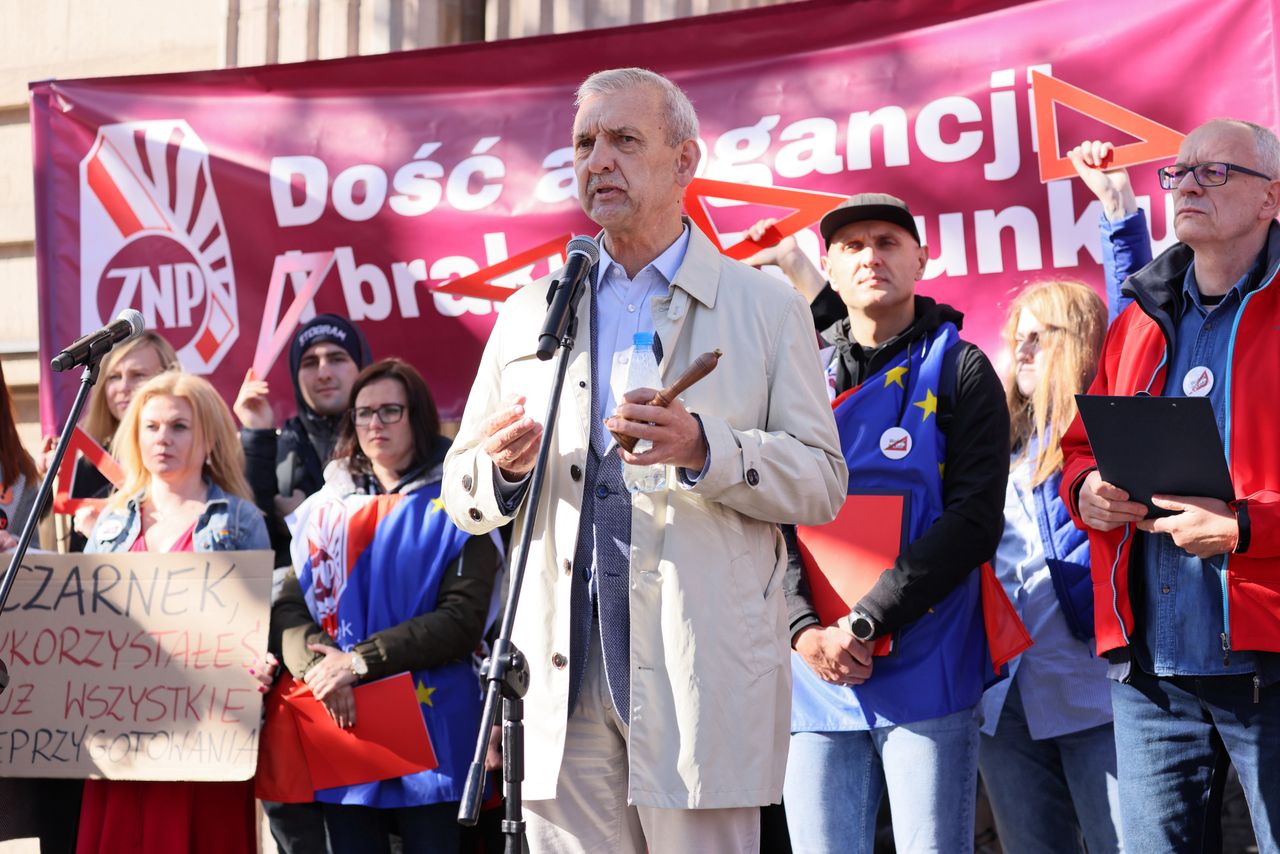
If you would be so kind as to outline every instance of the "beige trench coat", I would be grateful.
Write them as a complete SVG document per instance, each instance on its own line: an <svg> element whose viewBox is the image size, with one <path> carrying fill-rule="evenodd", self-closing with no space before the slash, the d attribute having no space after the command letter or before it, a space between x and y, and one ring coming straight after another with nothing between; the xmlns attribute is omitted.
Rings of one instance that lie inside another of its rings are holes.
<svg viewBox="0 0 1280 854"><path fill-rule="evenodd" d="M844 500L847 478L807 305L792 288L723 255L694 227L687 253L667 296L652 300L653 319L665 353L660 369L668 383L700 354L720 347L724 355L717 370L683 395L687 407L701 417L710 451L710 470L694 488L679 486L670 470L666 492L633 497L631 564L629 799L634 804L665 808L723 808L766 804L780 800L789 737L790 679L788 627L781 588L786 552L776 523L821 524L833 519ZM570 593L592 407L588 302L578 305L579 321L512 639L530 661L531 686L526 699L526 799L554 799L569 712ZM538 362L535 354L550 278L531 284L507 301L487 345L455 443L445 463L444 500L450 516L465 530L479 534L504 523L495 492L493 464L480 449L480 425L508 393L526 394L529 415L543 421L556 361ZM522 508L512 542L519 542Z"/></svg>

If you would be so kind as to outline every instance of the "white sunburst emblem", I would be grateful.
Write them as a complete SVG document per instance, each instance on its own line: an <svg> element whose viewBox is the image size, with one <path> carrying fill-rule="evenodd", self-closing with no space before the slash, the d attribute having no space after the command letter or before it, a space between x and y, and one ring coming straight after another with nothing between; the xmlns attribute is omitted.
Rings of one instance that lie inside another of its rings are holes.
<svg viewBox="0 0 1280 854"><path fill-rule="evenodd" d="M114 124L99 128L96 139L80 165L80 260L81 276L80 325L83 332L97 328L129 307L142 312L148 329L159 331L174 344L184 369L205 375L215 369L235 342L239 332L234 271L226 229L212 181L208 148L185 120L175 119Z"/></svg>

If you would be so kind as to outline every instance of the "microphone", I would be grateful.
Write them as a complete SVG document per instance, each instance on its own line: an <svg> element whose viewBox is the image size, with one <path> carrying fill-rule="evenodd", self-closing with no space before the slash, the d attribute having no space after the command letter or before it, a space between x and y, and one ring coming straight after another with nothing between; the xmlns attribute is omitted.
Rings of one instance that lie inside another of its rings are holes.
<svg viewBox="0 0 1280 854"><path fill-rule="evenodd" d="M553 285L548 297L549 307L539 339L537 354L538 360L548 361L558 349L568 327L572 312L581 292L582 284L599 258L599 248L592 238L580 235L571 239L566 247L567 258L561 276Z"/></svg>
<svg viewBox="0 0 1280 854"><path fill-rule="evenodd" d="M100 329L82 337L60 352L51 362L52 370L56 372L64 371L76 366L85 365L100 358L117 344L133 338L142 333L145 327L145 322L141 313L134 309L125 309L115 320Z"/></svg>

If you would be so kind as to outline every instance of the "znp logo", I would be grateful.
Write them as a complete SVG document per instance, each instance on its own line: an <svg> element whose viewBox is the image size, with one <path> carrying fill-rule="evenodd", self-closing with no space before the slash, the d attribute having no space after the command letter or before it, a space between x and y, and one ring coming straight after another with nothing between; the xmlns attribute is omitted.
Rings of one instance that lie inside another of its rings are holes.
<svg viewBox="0 0 1280 854"><path fill-rule="evenodd" d="M208 148L184 120L158 120L101 126L91 149L80 165L81 330L92 331L129 307L142 312L148 329L159 330L175 345L184 369L203 374L214 370L238 337L235 278L225 225L211 179Z"/></svg>

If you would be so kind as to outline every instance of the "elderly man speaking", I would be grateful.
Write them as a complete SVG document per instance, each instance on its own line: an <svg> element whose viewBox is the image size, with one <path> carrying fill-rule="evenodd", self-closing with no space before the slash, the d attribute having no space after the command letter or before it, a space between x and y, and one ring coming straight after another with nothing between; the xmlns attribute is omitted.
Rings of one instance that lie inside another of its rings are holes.
<svg viewBox="0 0 1280 854"><path fill-rule="evenodd" d="M572 136L581 207L602 229L600 258L577 310L579 348L572 352L557 424L539 425L555 364L535 357L550 279L526 287L508 301L488 342L446 470L444 499L451 517L467 531L480 533L524 516L527 486L543 429L555 431L513 638L530 663L532 684L527 697L526 797L531 851L757 851L760 805L779 801L788 743L790 681L787 621L781 589L787 554L776 523L820 524L833 519L844 499L847 478L804 298L785 285L726 257L681 215L681 200L699 162L697 115L683 92L666 78L640 68L593 73L580 85ZM721 366L666 409L643 404L653 393L628 389L618 380L636 332L649 332L666 384L705 351L722 349ZM622 464L667 466L665 489L631 495L623 483ZM653 442L649 449L633 456L611 443L609 429Z"/></svg>

